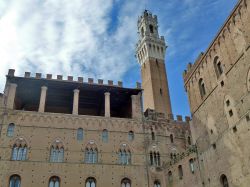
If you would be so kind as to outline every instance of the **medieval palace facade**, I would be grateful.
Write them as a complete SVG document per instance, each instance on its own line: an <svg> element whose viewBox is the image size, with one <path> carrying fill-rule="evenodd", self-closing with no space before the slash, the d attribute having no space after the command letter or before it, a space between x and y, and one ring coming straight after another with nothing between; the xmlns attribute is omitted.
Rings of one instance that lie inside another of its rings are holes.
<svg viewBox="0 0 250 187"><path fill-rule="evenodd" d="M100 79L96 81L91 78L86 80L82 77L74 78L70 75L65 79L61 74L54 77L50 74L43 76L37 72L33 78L30 72L25 72L24 77L16 76L14 69L10 69L6 77L6 83L4 91L0 96L0 187L132 187L250 187L250 150L248 144L250 140L250 8L250 0L240 0L206 51L201 53L194 64L189 64L183 75L186 90L188 95L192 117L173 116L165 66L166 45L164 37L159 35L157 16L153 15L148 11L144 11L137 21L139 37L136 47L136 56L141 68L142 84L136 83L135 88L124 88L121 80L116 84L110 80L106 82Z"/></svg>

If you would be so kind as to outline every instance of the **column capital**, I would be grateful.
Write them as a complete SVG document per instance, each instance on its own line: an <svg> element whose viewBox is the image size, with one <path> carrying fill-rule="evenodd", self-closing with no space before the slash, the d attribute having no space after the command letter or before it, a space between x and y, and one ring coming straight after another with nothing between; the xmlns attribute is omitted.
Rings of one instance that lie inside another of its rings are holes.
<svg viewBox="0 0 250 187"><path fill-rule="evenodd" d="M78 89L74 89L73 92L75 93L79 93L81 91Z"/></svg>
<svg viewBox="0 0 250 187"><path fill-rule="evenodd" d="M104 93L105 97L107 94L109 97L110 93L111 92L106 92Z"/></svg>
<svg viewBox="0 0 250 187"><path fill-rule="evenodd" d="M10 83L9 85L14 88L18 87L17 86L17 84L15 83Z"/></svg>
<svg viewBox="0 0 250 187"><path fill-rule="evenodd" d="M47 90L49 88L46 86L42 86L41 89L43 90Z"/></svg>

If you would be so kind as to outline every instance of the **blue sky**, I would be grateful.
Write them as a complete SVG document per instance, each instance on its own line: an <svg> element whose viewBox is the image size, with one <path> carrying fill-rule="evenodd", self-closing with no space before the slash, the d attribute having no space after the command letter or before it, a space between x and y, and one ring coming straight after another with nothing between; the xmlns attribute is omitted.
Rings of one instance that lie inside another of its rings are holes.
<svg viewBox="0 0 250 187"><path fill-rule="evenodd" d="M122 80L127 87L135 87L135 82L140 81L140 68L135 58L135 45L137 41L137 29L136 25L138 16L142 13L145 8L158 16L159 28L159 34L165 36L167 45L166 66L169 82L170 92L173 110L173 114L189 115L188 101L183 86L182 73L188 62L194 62L200 52L205 51L208 46L236 4L238 0L175 0L173 1L167 0L71 0L0 0L0 90L2 90L5 83L5 76L9 68L16 68L16 74L22 76L26 70L34 73L39 72L44 74L49 73L53 74L55 79L57 74L63 74L65 78L69 75L85 77L85 81L88 77L98 78L102 78L107 82L108 79L116 81Z"/></svg>

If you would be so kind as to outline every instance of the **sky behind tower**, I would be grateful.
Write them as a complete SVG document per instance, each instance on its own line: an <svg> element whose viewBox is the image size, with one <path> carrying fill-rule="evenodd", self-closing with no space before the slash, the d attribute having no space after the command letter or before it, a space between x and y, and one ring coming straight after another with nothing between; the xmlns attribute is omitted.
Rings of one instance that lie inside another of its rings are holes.
<svg viewBox="0 0 250 187"><path fill-rule="evenodd" d="M23 76L25 71L31 71L33 75L37 72L45 74L52 73L54 79L59 73L65 76L72 75L75 77L82 76L86 79L89 77L105 79L106 83L108 79L116 81L122 80L125 87L135 87L135 82L140 81L140 68L135 57L135 45L137 41L137 20L139 15L141 15L144 9L148 9L154 14L158 16L159 28L159 34L164 36L167 44L166 66L170 90L170 95L174 114L190 115L188 101L184 89L182 77L182 73L187 63L194 62L201 51L205 51L209 44L216 34L237 2L237 0L176 0L172 1L168 0L66 0L0 0L0 92L2 92L5 82L5 76L9 68L16 69L16 75Z"/></svg>

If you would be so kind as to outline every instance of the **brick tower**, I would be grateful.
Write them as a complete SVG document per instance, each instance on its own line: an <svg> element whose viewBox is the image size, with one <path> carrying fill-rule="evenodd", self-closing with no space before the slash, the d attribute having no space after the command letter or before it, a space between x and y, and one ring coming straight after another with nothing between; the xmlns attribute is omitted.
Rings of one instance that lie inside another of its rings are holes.
<svg viewBox="0 0 250 187"><path fill-rule="evenodd" d="M165 117L172 113L170 98L169 93L167 77L165 67L165 57L166 47L165 40L163 36L159 37L158 30L158 25L157 16L152 14L146 10L145 10L138 20L138 26L139 40L136 47L136 54L138 61L141 66L142 85L144 96L143 95L144 110L149 109L147 108L153 109L157 112L165 113Z"/></svg>

